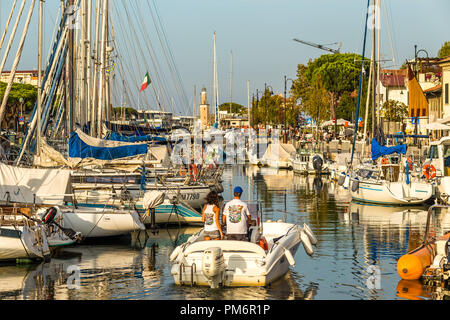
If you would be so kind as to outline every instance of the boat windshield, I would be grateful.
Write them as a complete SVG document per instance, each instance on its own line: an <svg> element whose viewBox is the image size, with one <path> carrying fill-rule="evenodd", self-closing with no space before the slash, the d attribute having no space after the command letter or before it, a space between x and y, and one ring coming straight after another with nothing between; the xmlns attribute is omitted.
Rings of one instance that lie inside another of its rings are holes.
<svg viewBox="0 0 450 320"><path fill-rule="evenodd" d="M377 179L377 175L375 171L373 170L365 169L361 169L358 171L358 175L363 178L366 179Z"/></svg>

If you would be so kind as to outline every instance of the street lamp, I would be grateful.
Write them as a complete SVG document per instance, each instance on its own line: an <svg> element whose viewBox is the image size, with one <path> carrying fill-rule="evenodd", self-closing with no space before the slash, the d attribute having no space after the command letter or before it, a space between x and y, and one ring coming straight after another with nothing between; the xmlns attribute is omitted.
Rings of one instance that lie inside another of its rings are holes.
<svg viewBox="0 0 450 320"><path fill-rule="evenodd" d="M287 81L291 81L291 82L293 86L293 81L291 78L287 78L287 76L284 76L284 105L285 109L284 116L284 128L285 132L284 139L284 143L287 143L287 131L286 133L287 127Z"/></svg>

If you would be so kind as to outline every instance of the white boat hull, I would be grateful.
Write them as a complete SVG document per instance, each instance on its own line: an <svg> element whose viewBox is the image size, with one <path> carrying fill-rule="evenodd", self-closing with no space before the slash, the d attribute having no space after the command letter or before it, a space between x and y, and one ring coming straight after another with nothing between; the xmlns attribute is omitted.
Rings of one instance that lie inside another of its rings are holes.
<svg viewBox="0 0 450 320"><path fill-rule="evenodd" d="M433 185L425 183L413 182L409 185L403 182L394 182L390 183L386 182L374 183L360 181L359 184L359 188L355 191L351 190L352 199L357 201L380 204L395 205L416 205L421 204L429 200L433 195Z"/></svg>
<svg viewBox="0 0 450 320"><path fill-rule="evenodd" d="M46 259L50 257L50 252L48 243L46 238L45 233L41 227L34 227L38 229L32 229L28 227L17 227L16 231L14 227L6 227L2 226L0 233L0 261L7 261L19 259ZM41 239L38 242L37 239Z"/></svg>
<svg viewBox="0 0 450 320"><path fill-rule="evenodd" d="M134 211L128 211L94 208L80 208L76 209L68 208L66 209L61 209L63 217L63 227L72 229L78 232L81 232L83 238L87 238L108 237L126 235L139 230L145 230L145 225L142 223L138 213Z"/></svg>
<svg viewBox="0 0 450 320"><path fill-rule="evenodd" d="M218 247L222 249L226 268L221 285L225 287L266 286L282 277L289 271L290 263L287 255L294 257L301 242L297 226L283 223L264 223L264 229L273 230L272 226L283 227L287 233L279 239L274 245L272 235L264 233L268 242L269 250L265 251L258 245L254 243L243 241L231 241L227 240L213 241L202 241L202 232L191 237L187 243L175 249L180 251L175 260L171 270L174 280L177 285L191 284L199 286L210 286L210 280L202 273L202 260L204 251L212 247ZM289 250L289 255L285 252Z"/></svg>

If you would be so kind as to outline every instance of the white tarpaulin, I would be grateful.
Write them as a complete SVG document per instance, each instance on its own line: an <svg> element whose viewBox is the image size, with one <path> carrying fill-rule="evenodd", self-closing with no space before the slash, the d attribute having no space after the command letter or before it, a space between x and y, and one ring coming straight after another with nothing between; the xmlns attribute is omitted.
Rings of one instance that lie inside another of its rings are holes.
<svg viewBox="0 0 450 320"><path fill-rule="evenodd" d="M70 179L71 171L58 169L31 169L5 165L0 163L0 197L1 201L9 201L18 203L54 205L62 205L66 194L70 193Z"/></svg>
<svg viewBox="0 0 450 320"><path fill-rule="evenodd" d="M290 158L294 155L295 155L296 151L295 147L291 144L269 144L265 153L263 157L262 158L263 161L267 160L282 161L289 161Z"/></svg>

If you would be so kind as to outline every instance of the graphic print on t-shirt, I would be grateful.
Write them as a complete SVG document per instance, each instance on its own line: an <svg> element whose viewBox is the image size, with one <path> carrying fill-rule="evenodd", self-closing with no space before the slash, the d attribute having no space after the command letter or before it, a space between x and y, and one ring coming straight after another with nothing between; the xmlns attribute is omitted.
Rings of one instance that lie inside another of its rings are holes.
<svg viewBox="0 0 450 320"><path fill-rule="evenodd" d="M214 214L210 213L206 213L205 216L205 224L209 226L212 225L213 225L214 221Z"/></svg>
<svg viewBox="0 0 450 320"><path fill-rule="evenodd" d="M240 223L242 219L241 216L241 214L243 207L242 205L230 205L229 208L229 219L231 223Z"/></svg>

